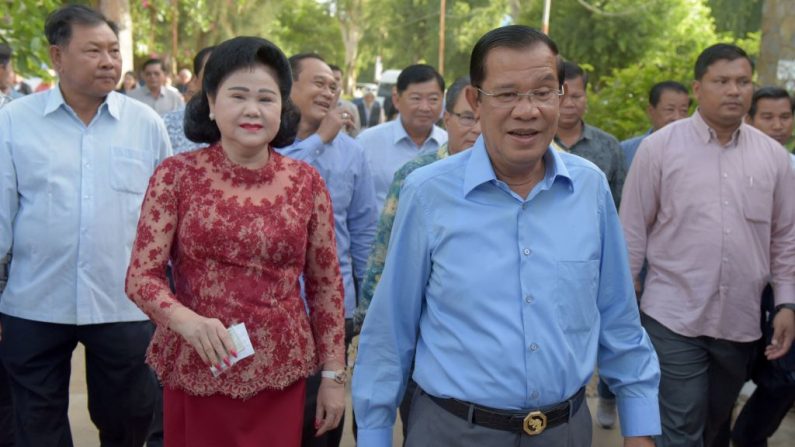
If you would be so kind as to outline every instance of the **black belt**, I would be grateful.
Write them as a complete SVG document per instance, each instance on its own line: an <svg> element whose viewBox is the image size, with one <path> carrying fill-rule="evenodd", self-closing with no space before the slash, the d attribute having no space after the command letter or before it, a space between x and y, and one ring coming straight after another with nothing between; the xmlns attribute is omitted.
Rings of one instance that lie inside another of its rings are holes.
<svg viewBox="0 0 795 447"><path fill-rule="evenodd" d="M460 418L477 425L493 429L535 435L539 434L545 430L568 422L570 415L574 415L578 411L584 400L585 388L583 387L569 399L561 403L545 407L525 413L518 413L484 407L454 399L447 399L436 397L426 393L430 399L443 409Z"/></svg>

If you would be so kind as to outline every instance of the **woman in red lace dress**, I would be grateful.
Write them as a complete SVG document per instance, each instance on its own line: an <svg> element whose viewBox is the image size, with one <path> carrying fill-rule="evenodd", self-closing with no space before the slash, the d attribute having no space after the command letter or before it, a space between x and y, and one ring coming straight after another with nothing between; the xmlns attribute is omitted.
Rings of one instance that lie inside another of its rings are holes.
<svg viewBox="0 0 795 447"><path fill-rule="evenodd" d="M336 251L331 201L320 175L307 164L280 156L271 147L292 143L295 133L289 97L291 78L288 62L281 50L263 38L239 37L218 45L206 64L202 93L189 102L185 120L187 137L210 144L208 148L175 156L165 160L152 176L144 201L127 278L126 293L158 324L147 357L164 384L164 431L166 446L296 446L300 444L305 378L319 367L332 372L344 369L342 286ZM319 433L337 426L344 410L344 385L333 379L322 379L316 422ZM244 322L255 354L232 364L238 355L226 327ZM171 294L164 273L170 259L177 293ZM301 299L298 278L304 274L307 307ZM224 365L232 365L215 378L210 368Z"/></svg>

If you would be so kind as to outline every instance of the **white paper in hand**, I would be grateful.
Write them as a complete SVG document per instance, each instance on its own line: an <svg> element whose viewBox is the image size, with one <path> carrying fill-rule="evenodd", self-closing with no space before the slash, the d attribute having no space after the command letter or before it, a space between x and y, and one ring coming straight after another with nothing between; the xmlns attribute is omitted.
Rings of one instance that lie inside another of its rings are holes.
<svg viewBox="0 0 795 447"><path fill-rule="evenodd" d="M230 355L229 359L231 364L233 365L239 361L254 354L254 351L244 323L241 323L231 326L227 329L234 343L237 355L236 358ZM225 363L221 363L221 368L220 370L213 366L210 367L212 373L214 377L218 377L222 373L229 368Z"/></svg>

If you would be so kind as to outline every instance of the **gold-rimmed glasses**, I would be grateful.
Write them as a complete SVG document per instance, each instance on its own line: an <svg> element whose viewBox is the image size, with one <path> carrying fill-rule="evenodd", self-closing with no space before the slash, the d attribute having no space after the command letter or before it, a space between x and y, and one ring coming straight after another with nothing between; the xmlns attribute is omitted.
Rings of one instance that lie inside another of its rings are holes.
<svg viewBox="0 0 795 447"><path fill-rule="evenodd" d="M486 91L476 87L480 93L492 99L495 106L502 108L514 107L518 103L520 98L526 97L535 105L541 107L548 106L556 104L565 93L565 88L561 87L559 90L546 87L531 90L525 93L521 93L514 90L510 90L491 92Z"/></svg>

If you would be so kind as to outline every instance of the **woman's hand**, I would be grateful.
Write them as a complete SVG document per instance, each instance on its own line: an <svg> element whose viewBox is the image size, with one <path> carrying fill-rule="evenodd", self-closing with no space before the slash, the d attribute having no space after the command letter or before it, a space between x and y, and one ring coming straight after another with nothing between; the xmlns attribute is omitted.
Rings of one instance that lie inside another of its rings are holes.
<svg viewBox="0 0 795 447"><path fill-rule="evenodd" d="M322 378L318 393L315 426L317 430L315 436L320 436L338 426L345 412L345 384L341 383L337 383L334 379L328 378Z"/></svg>
<svg viewBox="0 0 795 447"><path fill-rule="evenodd" d="M187 308L182 307L175 310L170 319L169 327L184 338L197 352L203 361L209 365L213 365L220 370L222 361L228 366L232 366L228 356L237 356L234 344L227 330L221 321L217 319L204 317Z"/></svg>

